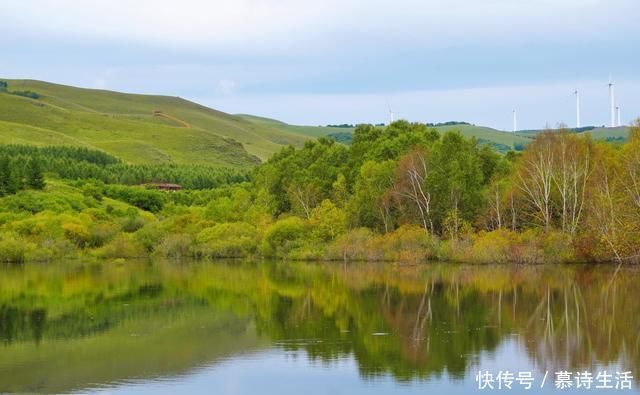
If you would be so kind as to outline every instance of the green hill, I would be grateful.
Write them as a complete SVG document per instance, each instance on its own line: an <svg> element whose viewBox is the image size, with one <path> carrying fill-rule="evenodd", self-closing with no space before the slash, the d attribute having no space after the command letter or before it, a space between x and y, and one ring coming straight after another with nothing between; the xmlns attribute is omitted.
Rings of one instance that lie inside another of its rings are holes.
<svg viewBox="0 0 640 395"><path fill-rule="evenodd" d="M301 146L306 140L330 135L340 142L349 143L354 128L292 125L277 120L245 114L233 115L218 111L178 97L121 93L111 91L80 88L32 80L5 80L8 86L0 85L0 144L71 145L103 150L130 163L184 163L239 167L251 167L266 159L286 145ZM539 130L523 131L514 134L490 128L466 124L436 126L439 131L459 130L464 136L477 138L480 143L489 145L502 152L525 146ZM614 141L626 138L628 127L615 128L595 128L583 133L590 133L594 138Z"/></svg>
<svg viewBox="0 0 640 395"><path fill-rule="evenodd" d="M627 140L630 128L628 126L610 127L599 127L589 126L578 129L569 129L581 134L590 134L594 140ZM542 128L537 130L523 130L516 133L517 135L525 137L532 137L544 130Z"/></svg>
<svg viewBox="0 0 640 395"><path fill-rule="evenodd" d="M314 126L292 125L276 120L268 118L244 114L237 114L237 116L252 123L266 127L290 132L295 134L316 138L326 136L335 133L353 132L353 128L330 127L320 126Z"/></svg>
<svg viewBox="0 0 640 395"><path fill-rule="evenodd" d="M459 125L435 126L437 130L443 133L447 131L456 130L466 137L476 137L481 143L490 145L499 151L505 152L514 148L515 145L525 145L531 141L532 136L525 136L497 130L491 128L465 124L457 124ZM345 138L345 134L353 132L353 128L309 126L290 125L277 120L249 115L243 114L238 114L237 116L253 123L267 127L276 128L298 134L316 138L330 135L335 137L339 136L338 140L344 142L349 143L351 139Z"/></svg>
<svg viewBox="0 0 640 395"><path fill-rule="evenodd" d="M458 130L464 137L474 137L482 144L487 144L501 152L505 152L515 148L519 145L523 146L527 144L531 141L531 137L519 135L509 132L500 131L492 128L473 125L461 124L460 125L440 126L435 128L442 133L452 130Z"/></svg>
<svg viewBox="0 0 640 395"><path fill-rule="evenodd" d="M6 80L8 84L7 92L0 92L0 143L18 143L42 145L68 144L101 149L132 163L198 163L216 165L251 166L265 159L285 145L301 146L308 137L288 130L252 122L176 97L130 94L101 90L79 88L31 80Z"/></svg>

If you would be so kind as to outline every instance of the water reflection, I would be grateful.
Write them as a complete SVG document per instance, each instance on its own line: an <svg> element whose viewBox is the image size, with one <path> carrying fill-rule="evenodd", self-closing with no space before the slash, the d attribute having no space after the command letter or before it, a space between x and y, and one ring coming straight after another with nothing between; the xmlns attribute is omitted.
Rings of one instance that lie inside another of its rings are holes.
<svg viewBox="0 0 640 395"><path fill-rule="evenodd" d="M502 355L503 369L511 368L514 359L524 359L531 370L593 370L599 366L619 366L640 376L640 301L636 296L640 271L634 267L619 270L606 266L464 266L441 264L427 266L300 264L236 262L206 263L128 262L124 264L85 265L74 263L4 267L0 280L0 392L62 392L134 382L153 383L168 378L179 381L204 367L217 366L218 361L244 361L251 355L272 350L291 357L291 364L313 367L352 362L362 383L390 377L395 385L429 381L451 386L469 382L471 371L486 367L484 360L492 354Z"/></svg>

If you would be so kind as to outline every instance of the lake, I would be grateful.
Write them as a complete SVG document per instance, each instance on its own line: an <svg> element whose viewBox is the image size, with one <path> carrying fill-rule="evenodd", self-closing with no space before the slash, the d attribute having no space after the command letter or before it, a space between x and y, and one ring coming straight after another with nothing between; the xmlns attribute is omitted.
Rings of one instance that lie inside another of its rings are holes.
<svg viewBox="0 0 640 395"><path fill-rule="evenodd" d="M445 264L420 265L253 262L131 262L88 264L69 262L41 265L3 266L0 282L0 392L85 393L332 394L380 394L557 393L576 392L578 384L585 392L638 393L637 378L640 374L640 268L602 265L480 266Z"/></svg>

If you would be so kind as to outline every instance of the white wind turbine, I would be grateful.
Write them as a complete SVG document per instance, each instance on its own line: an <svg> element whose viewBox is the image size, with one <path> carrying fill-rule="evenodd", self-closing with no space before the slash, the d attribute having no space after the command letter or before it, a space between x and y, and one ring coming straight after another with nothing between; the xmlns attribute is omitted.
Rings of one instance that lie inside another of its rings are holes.
<svg viewBox="0 0 640 395"><path fill-rule="evenodd" d="M389 116L389 124L393 123L394 121L394 115L395 115L393 111L392 110L389 100L387 99L388 110Z"/></svg>
<svg viewBox="0 0 640 395"><path fill-rule="evenodd" d="M611 128L616 126L615 117L615 109L614 88L614 83L611 76L610 77L608 85L609 89L610 107L611 115L610 124Z"/></svg>

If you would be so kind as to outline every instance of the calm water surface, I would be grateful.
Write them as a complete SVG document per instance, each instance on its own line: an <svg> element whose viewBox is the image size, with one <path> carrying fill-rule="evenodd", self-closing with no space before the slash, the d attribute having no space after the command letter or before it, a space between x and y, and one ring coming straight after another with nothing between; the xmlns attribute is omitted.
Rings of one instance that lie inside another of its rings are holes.
<svg viewBox="0 0 640 395"><path fill-rule="evenodd" d="M640 268L603 266L473 266L442 264L418 266L232 262L207 263L127 262L95 265L68 263L1 267L0 280L0 392L79 393L352 394L577 393L575 373L587 371L595 376L591 388L583 393L639 393L637 379L640 375ZM516 376L530 372L533 379L531 390L515 379L510 389L498 389L497 375L506 371ZM596 390L595 385L623 385L625 379L615 379L615 373L628 371L633 378L632 389ZM572 389L556 389L555 372L571 372ZM604 371L612 374L610 383L595 380L598 373ZM484 372L484 380L477 381L479 371Z"/></svg>

